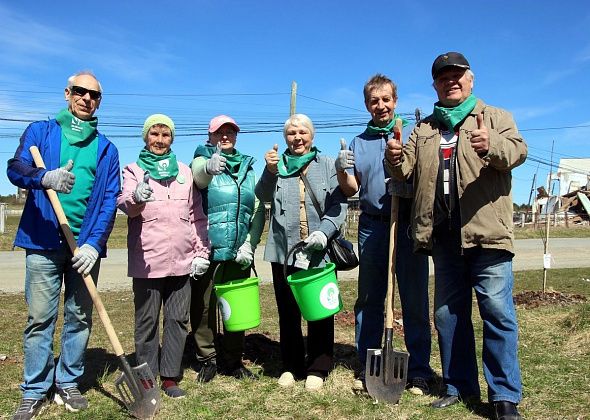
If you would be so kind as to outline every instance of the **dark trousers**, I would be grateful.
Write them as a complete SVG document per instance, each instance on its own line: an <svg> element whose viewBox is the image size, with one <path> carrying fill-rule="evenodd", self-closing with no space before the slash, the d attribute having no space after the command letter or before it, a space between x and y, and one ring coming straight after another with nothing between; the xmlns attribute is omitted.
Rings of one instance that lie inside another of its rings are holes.
<svg viewBox="0 0 590 420"><path fill-rule="evenodd" d="M220 368L226 370L232 370L241 365L241 359L244 347L244 331L238 332L229 332L224 329L223 337L219 340L216 350L216 337L219 331L217 313L217 300L213 288L214 283L222 283L232 280L250 277L250 269L242 270L241 266L231 261L226 262L213 262L204 276L193 281L191 294L190 321L196 345L196 359L202 362L215 358Z"/></svg>
<svg viewBox="0 0 590 420"><path fill-rule="evenodd" d="M305 359L306 354L301 325L301 313L293 294L284 276L282 264L272 263L273 282L279 317L280 339L280 346L283 365L283 370L293 373L296 377L302 378L310 374L326 378L332 366L334 339L334 316L321 320L308 322L307 349L307 364ZM293 267L288 267L287 276L299 270Z"/></svg>
<svg viewBox="0 0 590 420"><path fill-rule="evenodd" d="M190 288L189 276L185 275L151 279L141 278L133 278L133 285L135 312L135 338L136 358L139 363L147 362L153 374L163 377L177 378L181 377L181 366L183 351L188 331ZM159 324L160 310L163 303L164 308L162 342L160 352Z"/></svg>

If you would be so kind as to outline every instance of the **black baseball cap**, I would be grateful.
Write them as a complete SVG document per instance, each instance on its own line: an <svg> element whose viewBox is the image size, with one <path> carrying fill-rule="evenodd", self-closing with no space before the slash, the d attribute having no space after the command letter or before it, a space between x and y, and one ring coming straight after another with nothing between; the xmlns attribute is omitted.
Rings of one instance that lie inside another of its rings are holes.
<svg viewBox="0 0 590 420"><path fill-rule="evenodd" d="M470 69L469 63L465 57L460 53L458 52L448 52L438 56L434 61L432 67L432 76L434 80L438 75L444 68L452 66L466 69Z"/></svg>

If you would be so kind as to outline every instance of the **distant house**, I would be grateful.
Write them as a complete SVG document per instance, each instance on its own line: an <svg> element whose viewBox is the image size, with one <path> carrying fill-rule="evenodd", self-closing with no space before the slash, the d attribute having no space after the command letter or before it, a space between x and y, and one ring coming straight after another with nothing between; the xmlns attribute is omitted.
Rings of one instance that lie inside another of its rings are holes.
<svg viewBox="0 0 590 420"><path fill-rule="evenodd" d="M569 158L567 159L560 159L559 166L556 174L559 182L559 195L562 196L577 190L586 190L590 189L590 158Z"/></svg>

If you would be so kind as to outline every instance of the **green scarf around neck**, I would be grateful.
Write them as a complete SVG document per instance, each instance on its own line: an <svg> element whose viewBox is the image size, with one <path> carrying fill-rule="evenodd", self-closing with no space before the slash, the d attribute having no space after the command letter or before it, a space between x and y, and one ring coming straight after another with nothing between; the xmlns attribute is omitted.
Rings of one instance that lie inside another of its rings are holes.
<svg viewBox="0 0 590 420"><path fill-rule="evenodd" d="M456 107L442 107L438 101L434 106L433 116L436 120L445 125L447 129L452 130L469 115L476 105L478 99L472 94Z"/></svg>
<svg viewBox="0 0 590 420"><path fill-rule="evenodd" d="M240 165L243 159L243 155L236 149L234 147L233 152L234 153L228 154L224 152L219 153L226 158L226 163L228 171L232 174L236 174L240 169Z"/></svg>
<svg viewBox="0 0 590 420"><path fill-rule="evenodd" d="M161 180L171 178L177 178L179 171L177 159L175 154L171 150L167 153L163 155L157 155L144 148L142 149L136 162L138 166L144 170L149 172L150 177L157 180ZM183 179L178 178L179 182L184 183Z"/></svg>
<svg viewBox="0 0 590 420"><path fill-rule="evenodd" d="M408 121L404 119L395 113L393 119L384 127L379 127L375 125L372 120L369 121L366 128L365 133L369 135L377 135L388 134L392 132L395 125L396 119L401 119L403 128L408 125Z"/></svg>
<svg viewBox="0 0 590 420"><path fill-rule="evenodd" d="M280 159L278 163L278 170L279 176L284 177L288 177L296 174L312 161L320 151L320 150L313 146L308 153L301 155L295 155L291 153L289 149L284 153L282 154Z"/></svg>
<svg viewBox="0 0 590 420"><path fill-rule="evenodd" d="M57 114L56 119L62 130L62 136L67 140L70 145L83 142L88 139L96 135L98 121L96 117L89 121L82 120L73 115L68 109L63 109Z"/></svg>

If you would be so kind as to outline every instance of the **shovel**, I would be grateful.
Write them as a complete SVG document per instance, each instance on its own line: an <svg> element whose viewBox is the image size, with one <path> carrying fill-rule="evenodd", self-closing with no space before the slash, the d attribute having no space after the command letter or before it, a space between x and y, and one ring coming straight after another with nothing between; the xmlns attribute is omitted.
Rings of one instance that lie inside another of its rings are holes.
<svg viewBox="0 0 590 420"><path fill-rule="evenodd" d="M406 386L409 353L393 349L393 312L396 257L396 244L399 198L392 193L391 206L391 218L390 225L388 285L386 299L385 342L383 349L371 349L367 350L365 381L368 394L376 400L397 404ZM394 131L396 140L401 140L401 122L398 118Z"/></svg>
<svg viewBox="0 0 590 420"><path fill-rule="evenodd" d="M131 369L123 349L120 343L91 276L86 274L83 279L105 329L112 346L121 363L122 375L114 382L124 404L133 416L139 419L148 419L153 417L159 409L161 399L155 378L148 365L144 363ZM56 192L50 188L46 191L61 228L71 250L74 255L78 252L78 247ZM36 145L29 148L37 168L45 168L43 160Z"/></svg>

